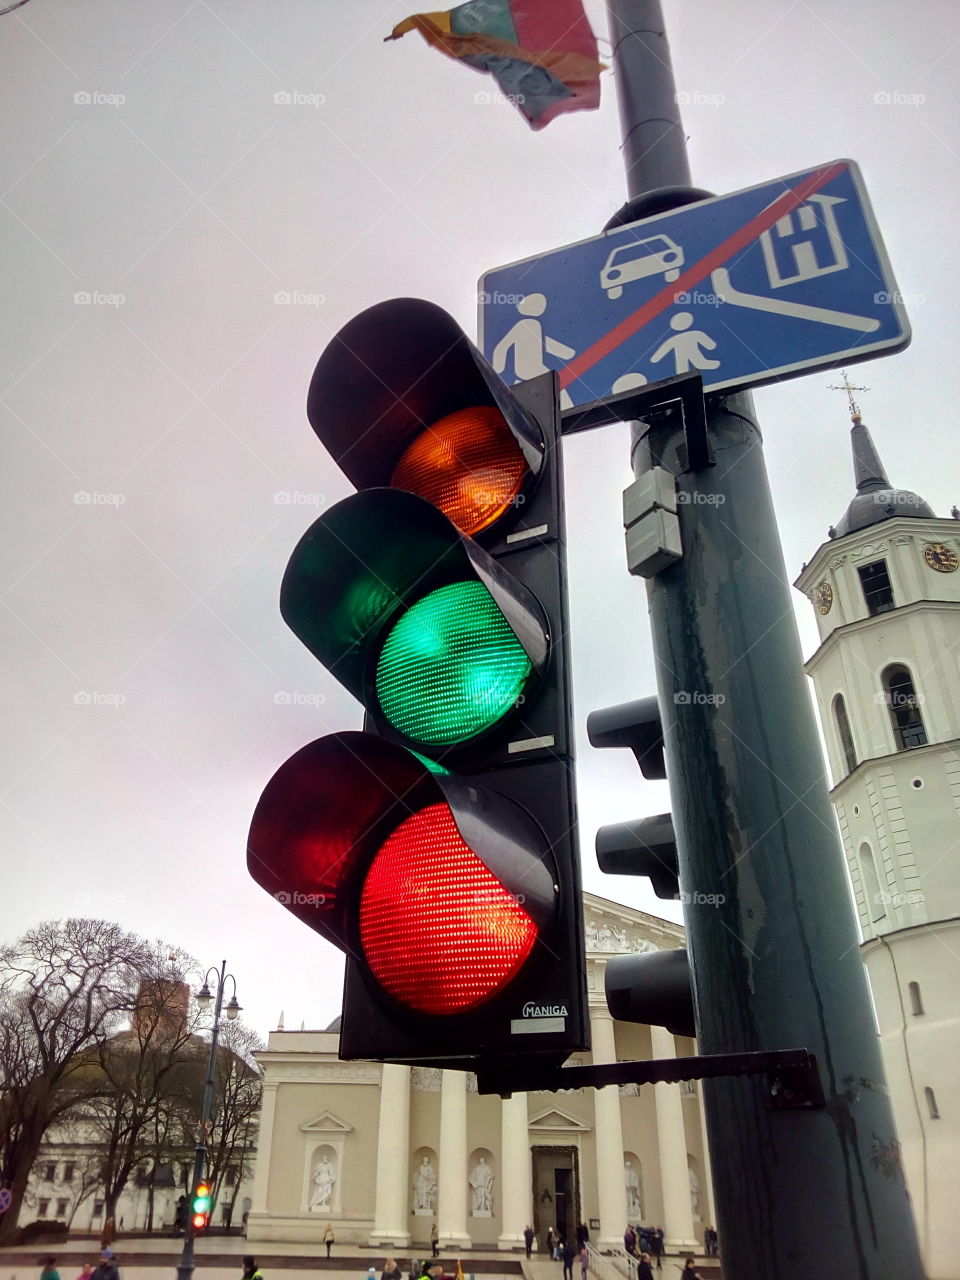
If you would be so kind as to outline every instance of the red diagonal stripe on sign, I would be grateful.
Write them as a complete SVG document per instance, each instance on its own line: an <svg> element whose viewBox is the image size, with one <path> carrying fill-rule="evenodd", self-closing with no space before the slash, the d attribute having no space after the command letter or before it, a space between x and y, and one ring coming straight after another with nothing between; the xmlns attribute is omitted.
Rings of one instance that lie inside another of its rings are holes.
<svg viewBox="0 0 960 1280"><path fill-rule="evenodd" d="M848 168L844 162L836 162L806 176L796 186L785 191L770 205L681 274L677 280L666 287L565 366L559 373L560 387L566 387L673 304L676 295L699 283L714 270L767 229Z"/></svg>

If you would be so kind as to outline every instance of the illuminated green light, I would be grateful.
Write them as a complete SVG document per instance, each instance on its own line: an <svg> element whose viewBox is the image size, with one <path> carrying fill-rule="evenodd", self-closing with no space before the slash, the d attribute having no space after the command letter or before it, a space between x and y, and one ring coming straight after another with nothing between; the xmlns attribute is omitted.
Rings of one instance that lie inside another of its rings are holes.
<svg viewBox="0 0 960 1280"><path fill-rule="evenodd" d="M415 741L440 745L467 741L496 723L515 706L532 671L530 659L486 589L477 581L465 581L439 588L415 603L394 625L381 652L376 675L376 692L384 715L400 732Z"/></svg>

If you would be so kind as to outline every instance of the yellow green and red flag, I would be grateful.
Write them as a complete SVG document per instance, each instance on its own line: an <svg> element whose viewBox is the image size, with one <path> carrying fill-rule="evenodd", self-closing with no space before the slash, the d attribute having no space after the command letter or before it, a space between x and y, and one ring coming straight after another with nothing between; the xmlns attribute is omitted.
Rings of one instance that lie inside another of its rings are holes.
<svg viewBox="0 0 960 1280"><path fill-rule="evenodd" d="M415 29L432 45L449 56L493 76L505 98L518 108L533 129L540 129L562 112L598 108L600 95L599 74L605 68L597 59L597 44L580 0L472 0L449 11L413 15L397 25L387 39L397 39Z"/></svg>

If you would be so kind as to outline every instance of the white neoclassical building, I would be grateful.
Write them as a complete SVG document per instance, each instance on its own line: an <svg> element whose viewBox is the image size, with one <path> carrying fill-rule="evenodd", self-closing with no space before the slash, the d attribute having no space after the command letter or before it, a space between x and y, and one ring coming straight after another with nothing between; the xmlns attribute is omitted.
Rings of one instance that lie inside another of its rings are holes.
<svg viewBox="0 0 960 1280"><path fill-rule="evenodd" d="M891 486L856 406L851 402L856 496L795 583L816 608L820 645L805 666L814 686L833 782L832 792L863 937L862 952L870 980L906 1176L930 1280L957 1280L960 1264L955 1221L960 1198L960 836L960 521L937 518L921 497Z"/></svg>
<svg viewBox="0 0 960 1280"><path fill-rule="evenodd" d="M522 1248L524 1227L534 1225L541 1245L548 1226L571 1234L579 1221L588 1224L593 1242L621 1244L626 1222L664 1227L668 1248L694 1248L714 1221L710 1173L698 1089L692 1084L520 1093L506 1100L478 1093L471 1075L437 1068L339 1061L337 1024L326 1031L274 1032L258 1057L264 1072L264 1094L252 1208L246 1229L250 1241L319 1241L330 1223L339 1242L415 1253L427 1246L435 1223L442 1248ZM584 894L593 1062L692 1055L694 1045L659 1028L615 1022L607 1012L602 969L610 955L683 946L681 926Z"/></svg>

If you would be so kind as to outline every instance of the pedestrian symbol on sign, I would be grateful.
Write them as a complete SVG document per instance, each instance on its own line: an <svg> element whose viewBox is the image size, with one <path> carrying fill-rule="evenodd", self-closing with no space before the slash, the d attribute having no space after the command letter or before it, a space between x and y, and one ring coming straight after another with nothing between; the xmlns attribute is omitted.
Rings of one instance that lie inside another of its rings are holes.
<svg viewBox="0 0 960 1280"><path fill-rule="evenodd" d="M574 349L545 334L538 318L544 313L548 301L543 293L532 293L522 298L516 305L523 319L518 320L494 348L491 359L494 370L502 376L507 370L511 354L515 380L524 381L548 372L550 368L545 362L545 353L565 361L576 355ZM563 407L570 407L572 402L565 391L560 401Z"/></svg>
<svg viewBox="0 0 960 1280"><path fill-rule="evenodd" d="M704 350L716 350L717 343L703 331L690 328L694 318L691 312L680 311L671 318L670 325L676 336L667 338L650 357L652 363L658 362L667 354L673 354L676 367L675 372L679 375L694 369L714 369L719 367L719 361L710 359L704 355Z"/></svg>

